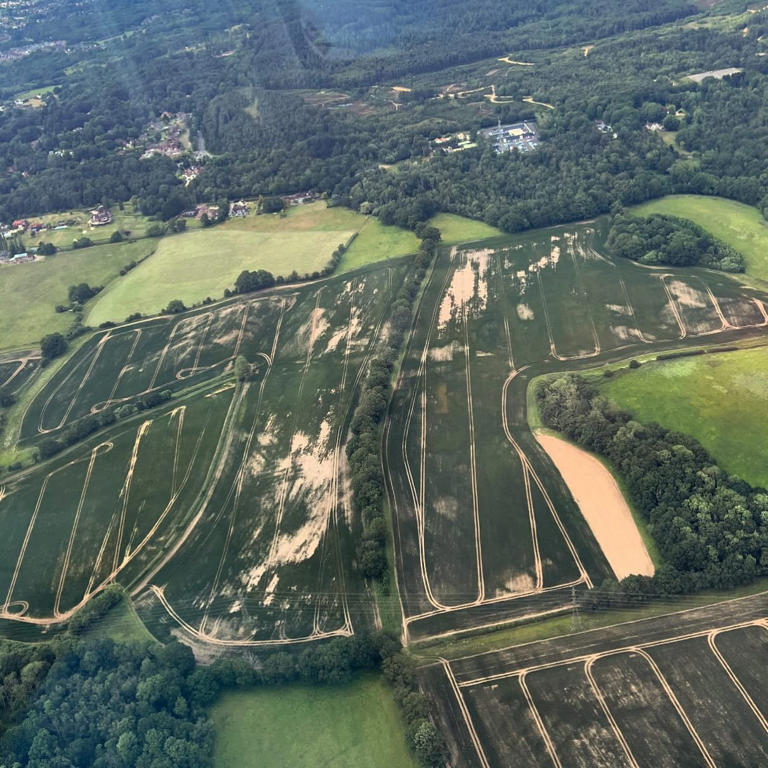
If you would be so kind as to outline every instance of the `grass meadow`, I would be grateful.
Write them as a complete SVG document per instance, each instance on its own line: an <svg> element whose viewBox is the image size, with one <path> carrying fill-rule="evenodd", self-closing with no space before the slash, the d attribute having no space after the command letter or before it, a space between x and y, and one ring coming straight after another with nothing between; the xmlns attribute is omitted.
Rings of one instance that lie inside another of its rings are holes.
<svg viewBox="0 0 768 768"><path fill-rule="evenodd" d="M384 681L373 676L366 676L346 686L322 688L299 686L226 693L212 708L211 715L216 729L215 768L315 768L320 765L338 768L416 768L407 747L402 722L391 694Z"/></svg>
<svg viewBox="0 0 768 768"><path fill-rule="evenodd" d="M120 269L129 262L140 259L148 255L156 245L156 241L142 241L95 247L76 251L59 253L40 261L0 267L0 304L3 308L3 330L0 347L9 349L27 346L36 346L42 336L53 331L65 332L74 321L71 313L55 313L55 305L68 303L68 287L85 281L92 286L105 285L117 277Z"/></svg>
<svg viewBox="0 0 768 768"><path fill-rule="evenodd" d="M385 227L376 220L364 217L346 208L328 208L321 202L289 209L286 215L262 215L231 219L217 227L166 237L159 242L154 256L97 298L87 315L87 322L95 326L107 320L118 321L137 311L147 315L159 312L173 299L181 299L187 306L209 297L220 298L226 288L231 288L242 269L265 269L276 275L288 276L294 271L303 276L323 269L328 263L333 251L359 233L340 265L339 271L343 272L377 261L415 252L418 248L418 241L413 233L394 227Z"/></svg>
<svg viewBox="0 0 768 768"><path fill-rule="evenodd" d="M764 280L768 280L768 224L756 208L724 198L693 195L671 195L632 208L631 212L636 215L645 216L656 213L675 216L692 220L711 234L735 248L745 257L747 275Z"/></svg>
<svg viewBox="0 0 768 768"><path fill-rule="evenodd" d="M768 348L762 347L733 352L649 363L636 370L627 369L600 384L605 395L643 421L658 421L662 426L695 436L725 469L754 484L768 487L768 467L764 458L768 441L765 435L764 425L768 416Z"/></svg>
<svg viewBox="0 0 768 768"><path fill-rule="evenodd" d="M430 219L429 224L440 229L443 243L447 245L476 241L503 236L503 232L483 222L454 214L440 213Z"/></svg>

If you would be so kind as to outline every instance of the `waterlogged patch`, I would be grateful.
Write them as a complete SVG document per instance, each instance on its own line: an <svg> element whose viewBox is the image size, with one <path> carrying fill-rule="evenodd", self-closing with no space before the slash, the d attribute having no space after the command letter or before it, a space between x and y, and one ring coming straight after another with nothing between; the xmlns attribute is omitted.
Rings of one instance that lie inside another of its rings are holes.
<svg viewBox="0 0 768 768"><path fill-rule="evenodd" d="M488 271L494 255L493 249L481 249L473 251L466 251L459 254L460 264L453 273L451 282L443 297L439 310L438 323L438 329L444 329L450 321L464 311L469 310L473 317L477 317L487 308L488 292ZM455 249L451 256L455 258Z"/></svg>

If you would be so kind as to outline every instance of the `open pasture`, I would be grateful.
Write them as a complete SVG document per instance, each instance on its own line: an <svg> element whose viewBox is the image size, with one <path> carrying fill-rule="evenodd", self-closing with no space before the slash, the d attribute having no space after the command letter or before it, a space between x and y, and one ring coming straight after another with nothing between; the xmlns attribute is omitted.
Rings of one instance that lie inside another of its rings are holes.
<svg viewBox="0 0 768 768"><path fill-rule="evenodd" d="M3 332L0 345L3 349L14 349L37 345L45 333L64 332L72 325L74 319L71 313L56 313L55 306L69 304L68 287L84 282L92 286L105 286L119 276L120 269L130 262L146 257L154 249L156 241L144 240L136 242L105 245L69 252L64 252L32 262L0 266L0 305L3 309Z"/></svg>
<svg viewBox="0 0 768 768"><path fill-rule="evenodd" d="M737 475L754 485L768 487L768 469L765 458L768 447L764 427L768 414L768 347L760 347L719 354L648 363L636 370L626 370L600 382L601 391L620 407L629 411L642 421L655 421L668 428L696 437L725 470Z"/></svg>
<svg viewBox="0 0 768 768"><path fill-rule="evenodd" d="M768 603L765 594L721 604L720 610L710 607L519 646L442 663L426 670L425 681L441 698L439 715L455 736L456 765L469 768L503 765L649 768L659 766L759 766L768 761L768 731L766 687L768 680Z"/></svg>
<svg viewBox="0 0 768 768"><path fill-rule="evenodd" d="M132 415L34 469L11 477L0 495L0 523L7 534L0 553L0 591L4 600L0 617L43 625L63 619L109 581L120 581L146 609L150 625L169 625L192 642L220 646L275 645L353 633L355 627L374 626L373 596L354 568L354 540L361 523L352 512L344 446L358 390L407 266L403 263L379 270L223 304L180 315L140 322L98 332L73 354L30 404L22 428L27 443L57 435L86 415L126 405L149 394L171 388L174 394L169 404ZM230 364L239 353L252 363L251 380L239 384L231 377Z"/></svg>
<svg viewBox="0 0 768 768"><path fill-rule="evenodd" d="M96 326L105 321L119 321L136 311L146 314L159 313L172 299L180 299L190 306L209 297L220 298L226 288L231 288L242 270L264 269L276 276L288 277L294 272L303 277L322 270L328 264L334 249L347 243L356 235L338 268L343 272L377 261L416 252L419 242L413 233L393 226L383 226L375 217L367 217L342 207L327 207L324 201L290 208L284 215L268 214L232 218L214 227L168 236L157 242L154 255L93 301L87 316L88 325Z"/></svg>
<svg viewBox="0 0 768 768"><path fill-rule="evenodd" d="M417 640L564 610L573 590L596 585L613 572L557 470L529 432L526 407L526 384L537 374L579 369L632 354L760 333L767 323L765 297L726 277L701 270L656 270L613 259L599 250L597 233L590 225L537 232L480 247L443 249L425 287L385 429L385 465L389 495L395 518L396 558L408 637Z"/></svg>
<svg viewBox="0 0 768 768"><path fill-rule="evenodd" d="M747 274L768 281L768 223L762 216L757 208L724 198L695 195L670 195L631 208L633 215L646 216L656 213L690 219L714 236L730 245L745 256Z"/></svg>

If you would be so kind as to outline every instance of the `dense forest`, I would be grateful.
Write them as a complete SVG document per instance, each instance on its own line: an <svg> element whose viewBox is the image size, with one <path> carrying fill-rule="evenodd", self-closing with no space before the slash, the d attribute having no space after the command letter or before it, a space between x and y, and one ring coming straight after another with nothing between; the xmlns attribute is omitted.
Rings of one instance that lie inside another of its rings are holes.
<svg viewBox="0 0 768 768"><path fill-rule="evenodd" d="M736 34L724 25L657 26L697 12L689 3L673 0L660 3L586 0L577 7L559 0L466 6L453 0L397 4L385 19L380 2L369 0L353 15L343 0L331 0L309 9L287 2L229 3L216 14L207 13L200 2L165 4L160 14L155 0L144 0L115 8L99 0L61 5L27 30L14 30L3 47L50 36L54 27L72 44L64 50L42 50L4 64L0 97L8 98L35 85L57 86L41 110L9 106L0 115L0 222L44 212L133 200L145 214L161 216L170 197L176 207L203 201L314 190L411 227L438 209L473 216L510 231L588 217L669 192L720 194L757 205L768 198L768 184L758 161L767 130L761 105L768 83L760 39L768 29L766 11L752 14L748 31ZM537 153L497 155L487 146L447 156L433 153L429 141L449 131L476 130L495 121L535 117L538 108L521 100L531 92L555 108L538 112L543 143ZM200 177L185 188L178 168L193 161L157 156L144 158L133 146L148 123L164 112L185 114L191 148L205 149ZM452 78L471 86L489 82L479 70L458 65L504 54L514 49L536 66L504 69L495 85L503 104L442 99L441 87ZM681 80L681 73L720 66L746 66L747 74L721 82ZM678 131L679 152L644 127L646 122L666 119ZM353 109L327 109L312 94L343 87ZM414 90L392 102L381 96L389 79L404 76ZM601 41L587 57L568 46L587 41ZM595 130L595 119L612 125L612 134ZM397 174L379 167L397 162ZM83 17L96 20L85 32Z"/></svg>
<svg viewBox="0 0 768 768"><path fill-rule="evenodd" d="M712 588L732 588L768 574L768 493L724 472L694 438L665 429L657 424L643 424L635 421L629 413L616 409L583 377L571 374L546 380L535 393L543 424L562 433L582 447L608 460L625 486L634 507L643 516L664 560L664 564L653 577L631 576L623 584L626 593L677 594Z"/></svg>
<svg viewBox="0 0 768 768"><path fill-rule="evenodd" d="M634 260L647 265L667 264L674 266L701 266L731 272L743 272L745 268L743 256L725 243L713 237L691 221L666 215L654 214L644 218L626 215L617 215L613 217L606 241L606 246L613 255Z"/></svg>

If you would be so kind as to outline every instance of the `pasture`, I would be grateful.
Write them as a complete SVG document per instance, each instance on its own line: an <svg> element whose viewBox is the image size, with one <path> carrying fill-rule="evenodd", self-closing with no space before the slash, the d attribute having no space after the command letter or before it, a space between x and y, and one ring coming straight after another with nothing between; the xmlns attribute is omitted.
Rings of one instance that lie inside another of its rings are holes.
<svg viewBox="0 0 768 768"><path fill-rule="evenodd" d="M519 645L432 666L425 674L426 681L439 698L440 717L462 755L457 765L467 768L503 765L600 767L762 765L768 760L768 731L765 663L768 659L768 603L765 592L755 596L710 607L576 634L564 638Z"/></svg>
<svg viewBox="0 0 768 768"><path fill-rule="evenodd" d="M440 213L430 219L428 223L440 229L443 243L448 245L477 241L504 236L502 231L483 222L454 214Z"/></svg>
<svg viewBox="0 0 768 768"><path fill-rule="evenodd" d="M0 617L43 627L63 620L113 580L128 588L152 623L170 625L188 641L214 647L255 647L299 643L374 626L373 596L353 567L355 539L362 523L352 513L343 447L358 389L407 265L402 263L375 271L225 303L173 317L161 317L94 333L50 378L26 407L21 426L21 447L33 447L43 440L57 438L89 416L120 407L120 419L113 425L37 467L8 477L0 495L0 522L5 533L0 554ZM168 389L174 396L162 406L134 413L124 409ZM232 360L242 354L252 365L251 380L238 384L232 376Z"/></svg>
<svg viewBox="0 0 768 768"><path fill-rule="evenodd" d="M527 383L538 374L583 369L647 352L764 334L768 321L764 294L746 289L729 277L700 270L647 269L630 262L614 260L600 250L598 231L582 224L492 241L489 247L443 248L426 286L385 427L385 466L391 508L395 516L396 561L408 639L415 641L444 637L523 618L543 617L568 607L573 589L583 590L630 566L629 562L611 567L560 474L530 432L527 416Z"/></svg>
<svg viewBox="0 0 768 768"><path fill-rule="evenodd" d="M645 216L655 213L670 215L691 220L716 237L730 245L745 256L747 275L763 280L768 280L768 223L756 208L734 201L723 198L694 195L671 195L633 207L631 211L634 215Z"/></svg>
<svg viewBox="0 0 768 768"><path fill-rule="evenodd" d="M297 768L314 768L322 764L339 768L415 768L415 763L407 748L401 719L389 689L381 678L364 677L347 686L322 688L293 686L276 689L265 688L227 693L216 702L211 712L216 732L214 768L282 768L287 765Z"/></svg>
<svg viewBox="0 0 768 768"><path fill-rule="evenodd" d="M617 372L613 378L600 380L601 391L620 407L630 411L639 421L655 421L668 428L695 436L723 468L752 484L768 487L768 470L765 459L768 444L763 427L768 417L768 348L760 347L731 352L647 363L637 370L625 369Z"/></svg>
<svg viewBox="0 0 768 768"><path fill-rule="evenodd" d="M144 240L138 242L107 245L60 253L37 261L14 265L0 266L0 304L3 308L3 330L0 347L10 349L37 345L44 334L55 332L65 332L73 323L72 313L55 313L56 304L68 305L68 286L85 282L92 286L107 285L118 277L121 268L150 254L157 241Z"/></svg>
<svg viewBox="0 0 768 768"><path fill-rule="evenodd" d="M287 278L294 272L302 277L322 270L329 262L333 251L359 233L340 265L339 271L343 272L376 261L415 252L418 248L418 241L413 233L394 227L385 227L375 220L341 207L329 208L321 202L290 208L284 216L274 214L233 218L218 226L166 237L156 243L156 251L152 257L98 297L92 304L86 318L88 323L95 326L107 320L120 321L134 312L153 314L160 312L172 299L181 299L188 307L208 297L220 298L226 288L231 288L242 270L264 269Z"/></svg>

